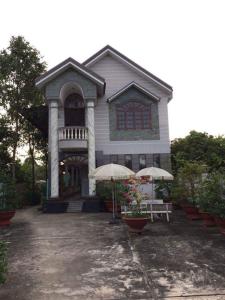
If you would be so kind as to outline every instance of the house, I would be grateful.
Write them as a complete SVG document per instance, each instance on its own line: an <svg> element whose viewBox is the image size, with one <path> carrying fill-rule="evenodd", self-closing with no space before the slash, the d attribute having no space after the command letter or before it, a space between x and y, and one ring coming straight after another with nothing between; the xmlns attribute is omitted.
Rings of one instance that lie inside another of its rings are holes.
<svg viewBox="0 0 225 300"><path fill-rule="evenodd" d="M170 170L170 147L167 104L172 98L172 87L131 60L110 46L106 46L81 64L72 58L67 59L42 75L36 81L36 86L43 91L48 107L49 118L48 122L49 182L49 194L52 199L79 193L83 196L94 195L95 189L95 183L93 179L88 180L88 173L98 166L112 162L124 165L136 171L144 167L155 166Z"/></svg>

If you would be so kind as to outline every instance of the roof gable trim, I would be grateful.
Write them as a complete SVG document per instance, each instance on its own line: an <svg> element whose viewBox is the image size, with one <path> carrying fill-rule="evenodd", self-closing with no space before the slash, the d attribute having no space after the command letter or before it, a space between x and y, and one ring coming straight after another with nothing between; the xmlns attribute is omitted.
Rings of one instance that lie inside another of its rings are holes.
<svg viewBox="0 0 225 300"><path fill-rule="evenodd" d="M71 61L68 61L68 62L64 64L58 68L51 72L45 76L43 74L43 77L39 79L37 79L36 84L36 86L42 85L47 81L53 76L70 66L71 66L75 69L79 70L80 72L84 74L88 77L101 85L105 86L103 85L105 84L104 80L101 80L93 75L89 72L86 71L78 65Z"/></svg>
<svg viewBox="0 0 225 300"><path fill-rule="evenodd" d="M134 82L132 82L126 86L113 95L107 99L107 102L111 102L126 91L132 87L134 87L140 91L141 92L154 99L155 100L159 101L161 99L155 95L140 85Z"/></svg>

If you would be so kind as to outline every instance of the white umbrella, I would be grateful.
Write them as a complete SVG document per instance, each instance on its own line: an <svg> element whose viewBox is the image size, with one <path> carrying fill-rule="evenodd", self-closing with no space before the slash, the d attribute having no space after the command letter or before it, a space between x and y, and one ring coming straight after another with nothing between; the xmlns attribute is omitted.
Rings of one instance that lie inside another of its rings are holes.
<svg viewBox="0 0 225 300"><path fill-rule="evenodd" d="M114 191L115 187L115 181L119 180L128 179L135 175L133 171L126 167L121 165L111 163L111 164L104 165L99 167L94 170L89 174L89 178L93 178L100 181L108 181L110 180L114 182L112 190L113 208L113 221L110 223L115 223L115 195Z"/></svg>
<svg viewBox="0 0 225 300"><path fill-rule="evenodd" d="M172 180L175 178L170 173L163 169L154 167L147 167L149 168L145 168L136 173L136 177L149 176L153 179L158 180Z"/></svg>
<svg viewBox="0 0 225 300"><path fill-rule="evenodd" d="M89 177L98 180L114 180L127 179L135 175L135 173L127 167L117 164L110 163L110 164L103 165L97 168L89 174Z"/></svg>
<svg viewBox="0 0 225 300"><path fill-rule="evenodd" d="M149 176L152 181L152 199L153 197L153 181L156 180L173 180L174 178L172 174L171 174L167 171L163 169L155 167L149 167L141 170L136 173L136 177Z"/></svg>

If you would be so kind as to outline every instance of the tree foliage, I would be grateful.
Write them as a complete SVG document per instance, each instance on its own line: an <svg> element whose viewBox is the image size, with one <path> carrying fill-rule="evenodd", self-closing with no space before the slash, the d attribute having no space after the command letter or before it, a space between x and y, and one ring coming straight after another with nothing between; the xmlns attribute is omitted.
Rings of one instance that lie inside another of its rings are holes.
<svg viewBox="0 0 225 300"><path fill-rule="evenodd" d="M196 162L207 167L207 171L209 172L220 169L224 169L225 165L225 138L222 136L215 137L206 133L203 133L195 131L191 131L187 137L183 138L179 138L171 142L172 166L175 175L181 167L185 165L186 162Z"/></svg>
<svg viewBox="0 0 225 300"><path fill-rule="evenodd" d="M38 129L33 126L28 122L27 122L25 127L24 125L24 137L26 138L28 145L28 156L26 162L26 164L30 172L30 178L27 178L29 184L31 181L31 187L33 194L35 191L35 185L37 166L38 166L37 162L38 158L43 163L41 164L45 166L47 162L47 149L46 140ZM37 153L42 155L38 157Z"/></svg>
<svg viewBox="0 0 225 300"><path fill-rule="evenodd" d="M218 172L213 172L207 175L207 176L202 182L199 186L198 191L198 204L201 210L223 218L225 218L225 175Z"/></svg>
<svg viewBox="0 0 225 300"><path fill-rule="evenodd" d="M27 142L22 139L23 135L22 134L26 121L21 114L21 111L26 108L42 104L43 102L43 98L40 92L35 86L35 79L42 74L46 67L46 66L42 59L38 50L33 47L21 36L11 38L9 46L7 49L3 49L0 53L0 106L7 112L7 116L12 126L12 129L14 134L11 142L12 152L12 162L15 163L16 159L16 154L18 146ZM16 177L14 173L12 177Z"/></svg>
<svg viewBox="0 0 225 300"><path fill-rule="evenodd" d="M1 115L3 116L0 116L0 167L2 171L7 172L10 170L10 165L12 161L9 150L9 148L12 142L13 138L13 131L5 115Z"/></svg>

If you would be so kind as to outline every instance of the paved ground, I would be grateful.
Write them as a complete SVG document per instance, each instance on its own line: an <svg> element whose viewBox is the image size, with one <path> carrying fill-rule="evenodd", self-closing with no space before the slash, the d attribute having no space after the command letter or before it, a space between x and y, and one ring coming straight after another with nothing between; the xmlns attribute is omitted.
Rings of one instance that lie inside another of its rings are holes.
<svg viewBox="0 0 225 300"><path fill-rule="evenodd" d="M9 269L8 280L0 289L0 300L70 300L94 300L157 299L225 299L225 237L221 236L216 229L204 230L200 221L190 222L186 220L182 212L176 212L172 223L157 222L147 226L145 232L141 235L129 234L124 224L113 226L108 224L110 214L67 214L53 215L43 214L35 208L18 211L10 228L0 230L1 238L9 242Z"/></svg>

